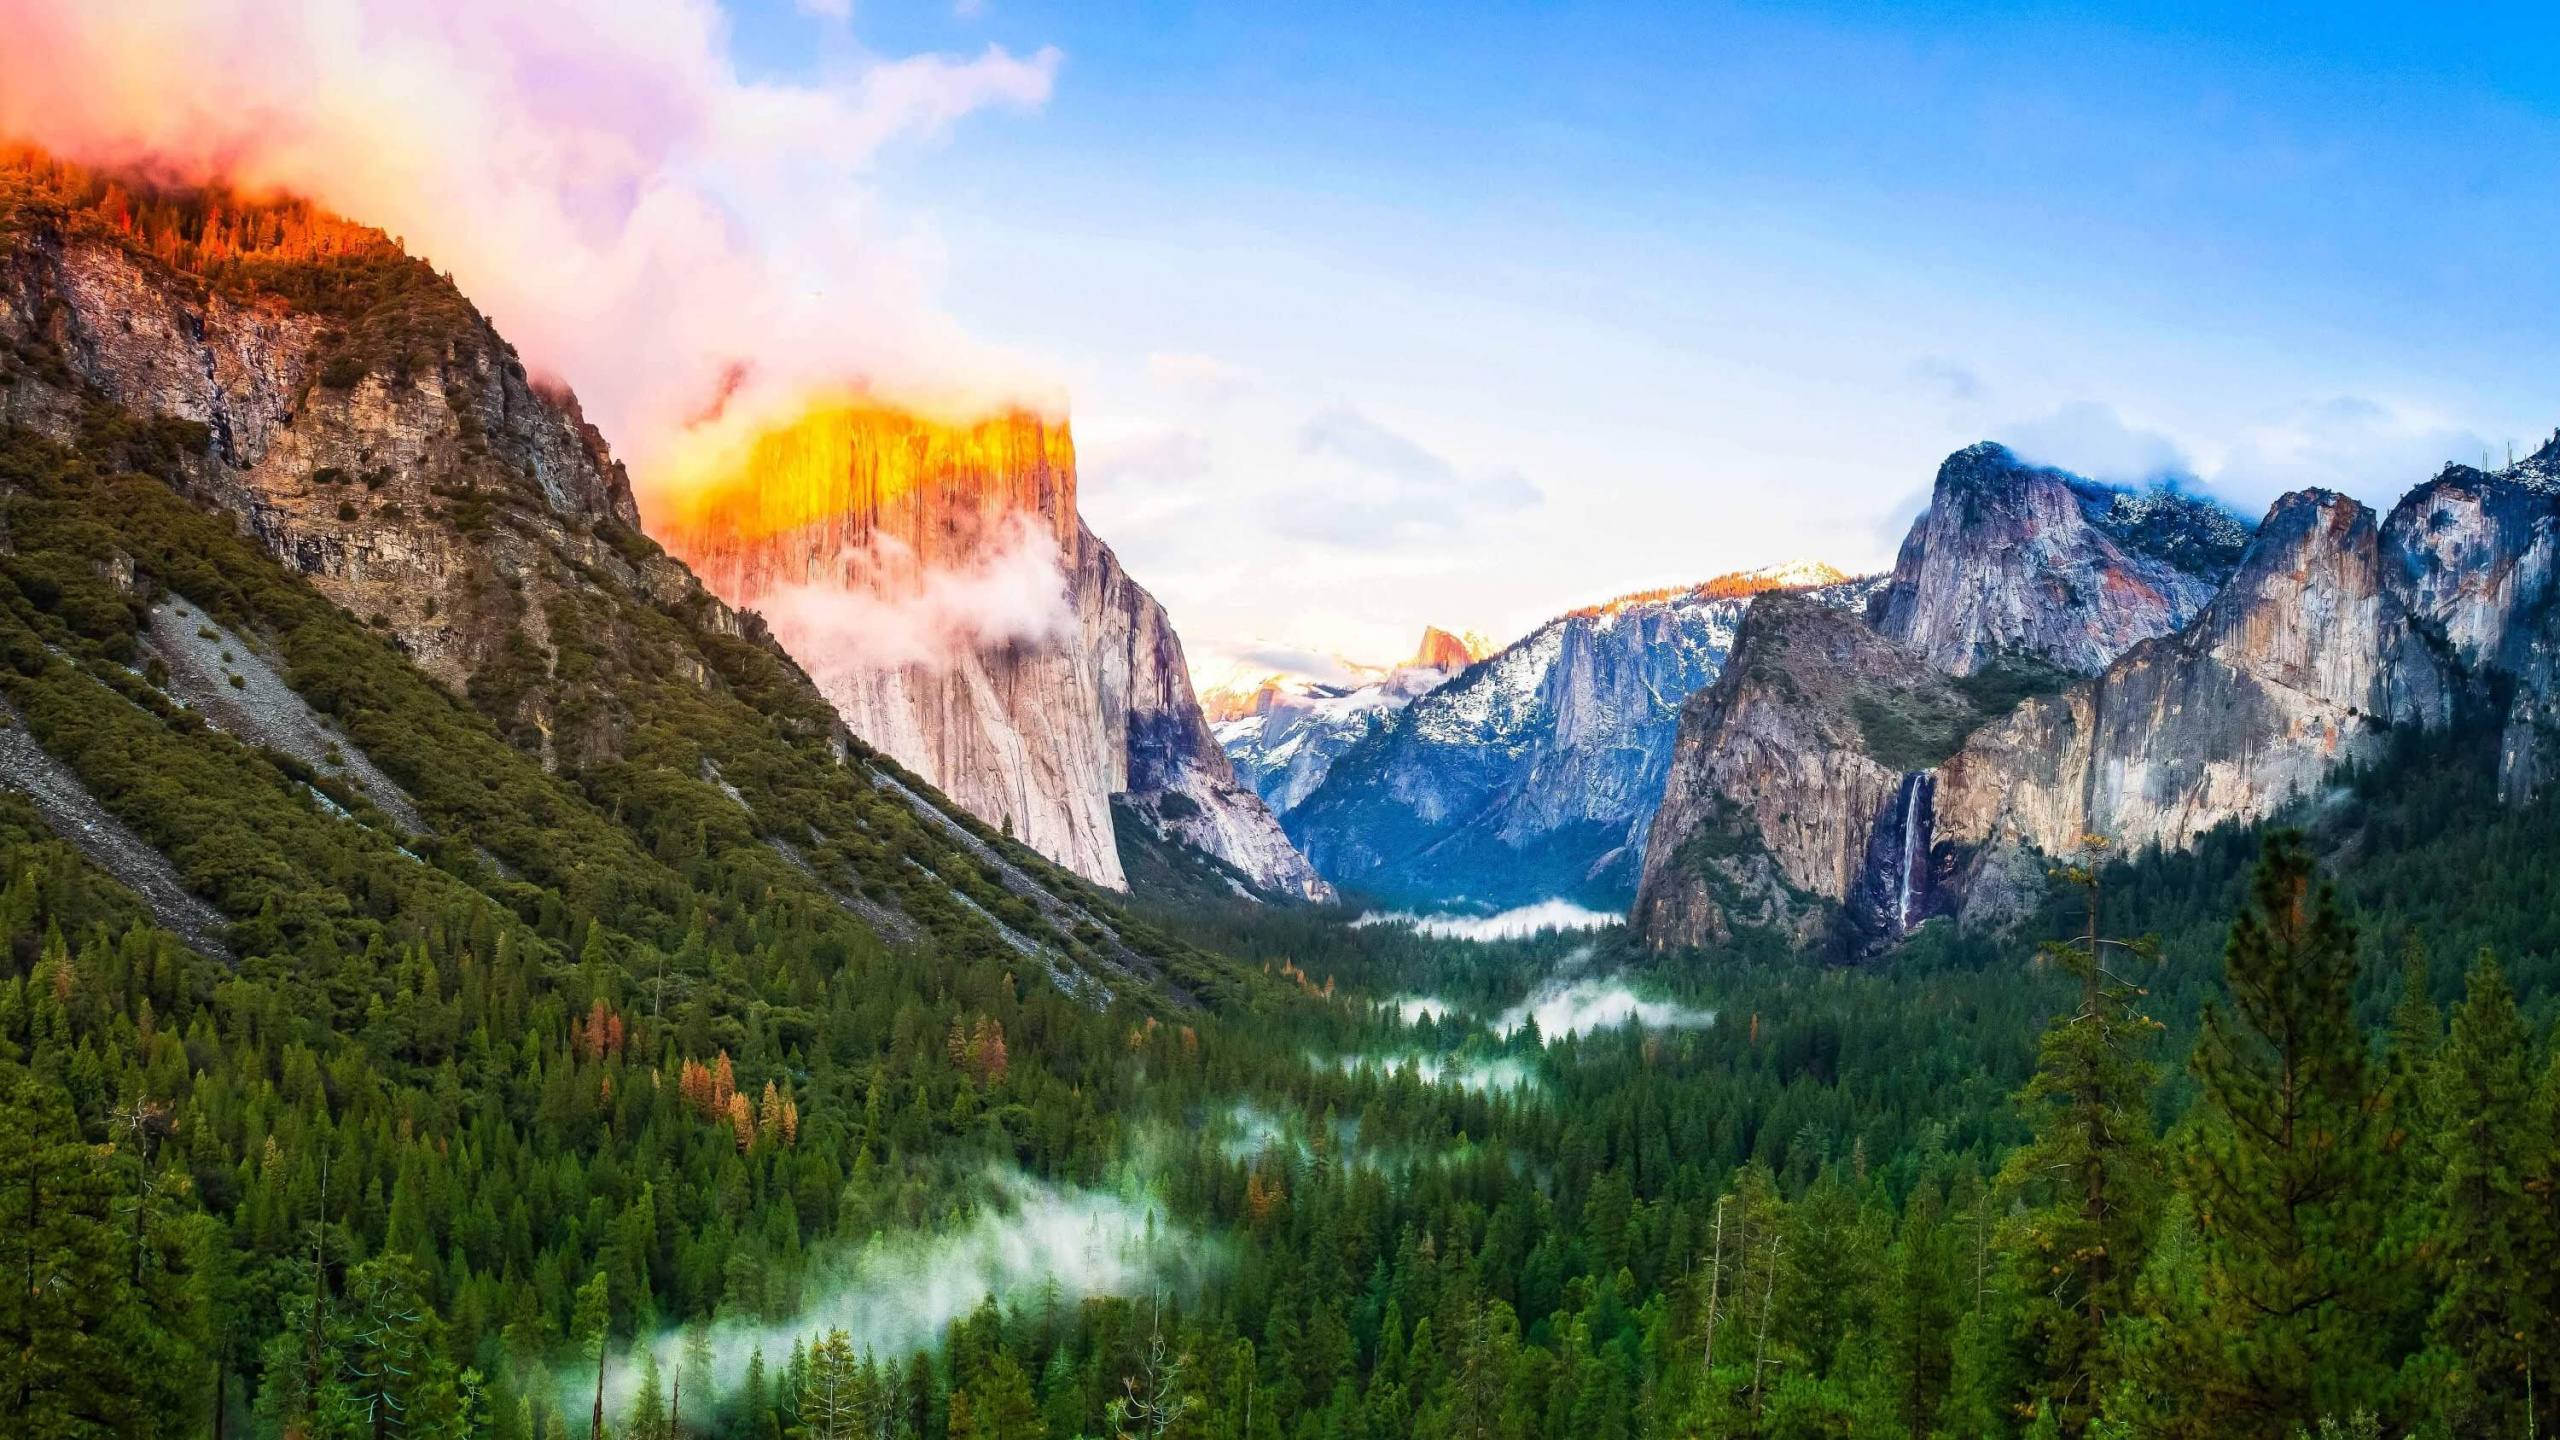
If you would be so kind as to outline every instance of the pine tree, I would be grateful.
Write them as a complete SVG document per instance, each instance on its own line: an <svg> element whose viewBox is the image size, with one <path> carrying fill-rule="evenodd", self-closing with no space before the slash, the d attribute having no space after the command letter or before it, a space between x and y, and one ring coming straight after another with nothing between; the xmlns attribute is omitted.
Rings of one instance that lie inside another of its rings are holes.
<svg viewBox="0 0 2560 1440"><path fill-rule="evenodd" d="M2530 1269L2531 1086L2526 1067L2527 1037L2502 971L2493 956L2484 951L2471 972L2436 1071L2443 1126L2435 1138L2437 1227L2429 1248L2438 1294L2430 1327L2444 1398L2468 1411L2471 1422L2497 1434L2521 1430L2530 1352L2526 1338L2544 1330Z"/></svg>
<svg viewBox="0 0 2560 1440"><path fill-rule="evenodd" d="M1046 1440L1048 1432L1027 1376L1011 1356L998 1351L977 1385L977 1422L981 1434L1001 1440Z"/></svg>
<svg viewBox="0 0 2560 1440"><path fill-rule="evenodd" d="M590 1282L578 1290L571 1330L583 1356L596 1367L596 1386L591 1422L591 1440L602 1440L605 1432L604 1399L606 1362L611 1324L610 1284L606 1272L599 1270Z"/></svg>
<svg viewBox="0 0 2560 1440"><path fill-rule="evenodd" d="M668 1440L668 1414L665 1381L653 1348L644 1343L638 1347L640 1352L637 1383L620 1430L616 1432L619 1440Z"/></svg>
<svg viewBox="0 0 2560 1440"><path fill-rule="evenodd" d="M2149 1108L2158 1068L2148 1056L2162 1026L2140 1010L2141 986L2121 972L2157 963L2155 942L2111 939L2102 933L2100 864L2105 841L2091 836L2081 861L2054 873L2085 897L2085 923L2080 934L2044 945L2044 960L2081 980L2079 1004L2049 1025L2041 1041L2038 1071L2019 1096L2035 1124L2033 1139L2010 1155L2002 1177L2005 1188L2035 1201L2018 1226L2022 1318L2041 1355L2043 1411L2066 1436L2082 1433L2099 1399L2116 1385L2106 1344L2109 1323L2126 1309L2166 1180Z"/></svg>
<svg viewBox="0 0 2560 1440"><path fill-rule="evenodd" d="M349 1432L376 1440L407 1434L436 1434L454 1416L453 1378L440 1352L441 1329L422 1295L415 1262L395 1253L368 1260L350 1270L333 1346L338 1359L340 1406Z"/></svg>
<svg viewBox="0 0 2560 1440"><path fill-rule="evenodd" d="M148 1366L172 1364L177 1357L154 1355L153 1320L136 1301L127 1276L132 1259L116 1225L114 1176L103 1154L82 1142L75 1117L61 1088L10 1065L0 1065L0 1410L16 1433L35 1435L140 1434L177 1426L177 1415L155 1413L161 1398L178 1387L175 1375L149 1373Z"/></svg>
<svg viewBox="0 0 2560 1440"><path fill-rule="evenodd" d="M2204 1413L2218 1435L2283 1438L2294 1426L2360 1408L2387 1375L2381 1345L2394 1277L2378 1262L2388 1198L2380 1079L2351 1011L2354 934L2297 833L2268 835L2251 886L2251 904L2233 921L2224 957L2230 1006L2208 1005L2191 1063L2202 1094L2202 1123L2190 1160L2207 1260L2207 1333L2194 1338L2205 1366Z"/></svg>

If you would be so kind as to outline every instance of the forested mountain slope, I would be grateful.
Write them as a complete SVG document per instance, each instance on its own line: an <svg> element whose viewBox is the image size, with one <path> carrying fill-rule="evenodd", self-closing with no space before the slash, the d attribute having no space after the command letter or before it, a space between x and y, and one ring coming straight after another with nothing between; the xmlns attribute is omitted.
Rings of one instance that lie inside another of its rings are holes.
<svg viewBox="0 0 2560 1440"><path fill-rule="evenodd" d="M2182 850L2097 865L2100 922L2065 882L2025 886L2011 934L1923 917L1870 967L1820 967L1760 929L1663 952L1616 931L1482 946L1244 903L1139 916L945 807L927 787L847 742L802 674L610 519L607 465L554 493L445 430L421 452L481 477L365 533L442 549L278 544L347 522L241 510L242 411L138 414L67 356L64 310L12 303L0 387L0 917L0 1414L26 1436L704 1436L1029 1440L1140 1433L1191 1440L1635 1440L1659 1436L2078 1436L2509 1435L2559 1424L2560 1064L2549 1033L2560 977L2560 802L2510 781L2507 711L2375 730L2318 796L2262 819L2306 827L2303 845L2226 816ZM360 282L346 328L404 350L396 251L232 265L244 216L129 203L134 229L92 238L156 261L185 303L242 305L241 337ZM1911 680L1953 718L1818 712L1824 731L1895 760L2011 695L1994 668ZM2505 584L2429 590L2453 646L2498 653ZM1855 661L1850 614L1779 599L1758 613ZM424 596L374 624L352 556L411 567ZM124 373L184 399L199 371L133 362ZM2101 969L2045 936L2125 940Z"/></svg>

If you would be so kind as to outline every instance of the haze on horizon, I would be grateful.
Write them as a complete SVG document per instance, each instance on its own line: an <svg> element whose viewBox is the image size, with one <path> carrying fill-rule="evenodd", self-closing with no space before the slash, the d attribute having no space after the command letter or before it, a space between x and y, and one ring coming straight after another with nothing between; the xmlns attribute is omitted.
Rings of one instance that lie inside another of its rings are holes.
<svg viewBox="0 0 2560 1440"><path fill-rule="evenodd" d="M647 484L666 429L747 349L766 404L816 381L1063 396L1074 417L1086 516L1171 610L1199 675L1401 658L1427 623L1509 639L1573 605L1800 557L1881 568L1945 453L1981 437L2110 480L2182 475L2253 513L2279 491L2317 483L2383 503L2443 463L2529 447L2560 420L2552 326L2560 107L2543 12L2108 5L2060 18L2020 6L1484 5L1465 20L1323 2L1267 12L1059 0L681 0L407 3L339 13L278 0L145 0L108 10L61 0L10 0L17 61L0 56L0 129L26 127L52 75L79 75L88 145L221 147L253 118L259 173L407 236L584 397Z"/></svg>

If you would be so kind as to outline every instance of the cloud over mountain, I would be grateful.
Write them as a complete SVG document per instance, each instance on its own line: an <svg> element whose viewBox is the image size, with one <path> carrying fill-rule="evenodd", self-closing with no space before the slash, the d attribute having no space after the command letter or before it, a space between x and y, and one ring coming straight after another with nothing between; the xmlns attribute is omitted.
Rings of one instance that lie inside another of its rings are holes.
<svg viewBox="0 0 2560 1440"><path fill-rule="evenodd" d="M883 212L861 177L893 143L932 140L980 109L1037 109L1052 93L1060 52L871 57L815 83L743 81L730 51L728 21L711 0L439 0L328 8L282 0L14 0L0 56L0 132L88 162L145 164L179 177L289 190L384 227L455 276L540 368L569 379L616 442L645 460L692 416L789 404L808 386L860 383L921 399L986 389L1036 393L1026 368L972 342L931 300L941 259L930 234Z"/></svg>

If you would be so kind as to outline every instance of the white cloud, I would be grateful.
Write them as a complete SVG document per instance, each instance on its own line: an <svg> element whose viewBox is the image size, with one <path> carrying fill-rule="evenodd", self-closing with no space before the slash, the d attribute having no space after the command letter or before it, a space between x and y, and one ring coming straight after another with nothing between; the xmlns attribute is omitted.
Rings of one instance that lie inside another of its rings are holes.
<svg viewBox="0 0 2560 1440"><path fill-rule="evenodd" d="M923 568L894 540L881 538L867 551L841 557L844 582L780 587L758 598L757 606L782 644L824 687L852 677L912 666L943 667L973 654L1018 645L1032 648L1067 640L1076 629L1058 548L1052 536L1028 516L1014 515L983 552L960 564Z"/></svg>
<svg viewBox="0 0 2560 1440"><path fill-rule="evenodd" d="M2478 465L2486 451L2493 466L2505 464L2504 446L2495 447L2473 431L2428 414L2357 396L2340 396L2242 432L2213 474L2215 489L2259 506L2288 491L2315 486L2343 491L2384 507L2452 461Z"/></svg>
<svg viewBox="0 0 2560 1440"><path fill-rule="evenodd" d="M1502 466L1468 471L1410 438L1348 409L1335 409L1309 420L1299 431L1298 451L1315 464L1306 481L1271 507L1266 519L1281 534L1355 548L1380 547L1421 540L1452 540L1479 519L1525 510L1543 502L1542 491L1516 469Z"/></svg>
<svg viewBox="0 0 2560 1440"><path fill-rule="evenodd" d="M1909 379L1921 389L1949 402L1960 403L1973 401L1983 395L1985 386L1978 374L1968 366L1945 356L1927 356L1913 362L1907 373Z"/></svg>
<svg viewBox="0 0 2560 1440"><path fill-rule="evenodd" d="M1599 928L1621 923L1623 917L1616 913L1595 911L1566 901L1553 899L1483 917L1452 915L1419 916L1405 912L1370 912L1352 922L1355 927L1385 924L1407 924L1426 935L1482 942L1526 937L1548 930L1567 931Z"/></svg>
<svg viewBox="0 0 2560 1440"><path fill-rule="evenodd" d="M2112 406L2093 401L2074 401L2038 418L2012 423L1993 434L2023 458L2108 482L2137 485L2163 477L2193 477L2196 469L2182 446L2159 430L2129 424Z"/></svg>
<svg viewBox="0 0 2560 1440"><path fill-rule="evenodd" d="M939 1345L950 1326L992 1296L1010 1304L1029 1300L1053 1285L1068 1304L1096 1295L1139 1296L1192 1289L1222 1258L1221 1246L1179 1227L1151 1197L1135 1192L1115 1194L1041 1182L1008 1171L988 1173L968 1207L935 1232L876 1235L858 1247L823 1249L802 1287L811 1298L791 1320L769 1325L729 1319L712 1326L714 1395L729 1395L744 1381L752 1355L760 1350L769 1370L778 1368L798 1343L842 1327L856 1348L893 1361ZM618 1415L637 1390L636 1366L616 1363L607 1400ZM673 1375L682 1362L683 1335L668 1331L652 1342L662 1373ZM578 1382L563 1380L565 1398Z"/></svg>
<svg viewBox="0 0 2560 1440"><path fill-rule="evenodd" d="M1569 1033L1587 1034L1637 1021L1649 1028L1699 1028L1714 1024L1716 1012L1640 996L1622 980L1595 980L1550 983L1499 1017L1492 1028L1506 1037L1534 1017L1541 1036L1551 1040Z"/></svg>
<svg viewBox="0 0 2560 1440"><path fill-rule="evenodd" d="M1254 378L1252 372L1211 355L1179 352L1152 352L1146 359L1149 376L1156 384L1185 398L1214 401L1230 398L1248 387Z"/></svg>

